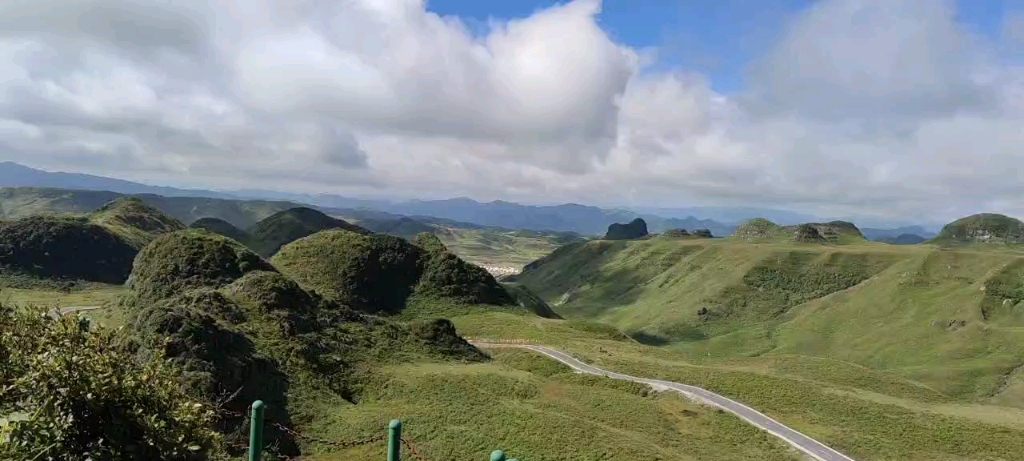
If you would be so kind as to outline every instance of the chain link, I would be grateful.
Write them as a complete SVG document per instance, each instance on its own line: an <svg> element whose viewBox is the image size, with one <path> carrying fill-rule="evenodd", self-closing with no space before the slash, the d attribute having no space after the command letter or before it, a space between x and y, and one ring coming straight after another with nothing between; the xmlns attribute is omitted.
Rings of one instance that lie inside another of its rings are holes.
<svg viewBox="0 0 1024 461"><path fill-rule="evenodd" d="M287 434L297 439L338 448L350 448L376 442L387 440L387 434L379 435L355 440L338 442L306 435L271 420L265 418L265 423L270 425ZM219 413L230 416L244 418L248 419L246 415L242 413L225 409L218 409ZM426 461L419 456L408 440L403 438L402 440L419 461ZM291 458L280 455L277 455L281 461L297 460L300 458ZM244 446L243 449L248 449L248 446Z"/></svg>
<svg viewBox="0 0 1024 461"><path fill-rule="evenodd" d="M406 447L412 455L417 461L427 461L419 453L414 444L408 438L402 437L401 441Z"/></svg>

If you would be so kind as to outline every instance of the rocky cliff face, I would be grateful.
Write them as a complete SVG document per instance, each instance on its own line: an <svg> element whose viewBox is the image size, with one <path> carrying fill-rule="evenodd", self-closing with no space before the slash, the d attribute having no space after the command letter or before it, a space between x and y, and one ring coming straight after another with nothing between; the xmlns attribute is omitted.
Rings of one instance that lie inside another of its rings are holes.
<svg viewBox="0 0 1024 461"><path fill-rule="evenodd" d="M641 218L637 218L626 224L614 223L610 225L604 239L609 240L628 240L642 238L648 235L647 223Z"/></svg>

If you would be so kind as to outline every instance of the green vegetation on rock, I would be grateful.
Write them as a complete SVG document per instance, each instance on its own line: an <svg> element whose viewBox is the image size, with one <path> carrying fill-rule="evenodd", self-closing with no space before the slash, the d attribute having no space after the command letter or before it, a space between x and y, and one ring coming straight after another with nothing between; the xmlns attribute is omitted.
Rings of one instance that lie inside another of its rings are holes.
<svg viewBox="0 0 1024 461"><path fill-rule="evenodd" d="M199 229L190 229L159 236L140 252L134 262L134 267L126 284L134 296L142 300L164 299L191 289L223 286L251 271L276 271L270 264L239 243L216 234Z"/></svg>
<svg viewBox="0 0 1024 461"><path fill-rule="evenodd" d="M367 312L376 313L398 313L405 305L406 301L413 291L421 272L421 259L423 250L398 237L376 234L369 235L340 229L319 232L293 242L282 248L272 259L274 266L299 283L325 297Z"/></svg>
<svg viewBox="0 0 1024 461"><path fill-rule="evenodd" d="M120 236L137 248L141 248L147 244L159 235L184 229L185 227L181 222L150 205L145 204L141 199L134 197L122 197L106 204L89 215L90 222L106 227Z"/></svg>
<svg viewBox="0 0 1024 461"><path fill-rule="evenodd" d="M321 212L308 208L301 207L286 210L275 214L259 222L248 231L250 236L249 243L250 247L260 255L268 258L274 255L285 245L318 232L331 229L342 229L359 234L371 234L368 230L339 219L333 218Z"/></svg>
<svg viewBox="0 0 1024 461"><path fill-rule="evenodd" d="M81 280L109 283L122 283L129 275L137 250L125 240L105 227L89 222L87 218L50 216L33 216L13 221L0 222L0 267L4 272L52 279Z"/></svg>
<svg viewBox="0 0 1024 461"><path fill-rule="evenodd" d="M415 235L409 242L417 246L430 253L446 252L448 249L440 239L432 233L428 232L422 232Z"/></svg>
<svg viewBox="0 0 1024 461"><path fill-rule="evenodd" d="M321 232L296 241L284 247L272 259L274 266L304 286L327 298L369 313L399 313L404 309L411 296L442 299L461 304L514 305L514 299L486 270L471 264L444 250L439 241L426 235L419 236L413 240L428 246L428 250L397 237L377 234L366 235L338 229Z"/></svg>
<svg viewBox="0 0 1024 461"><path fill-rule="evenodd" d="M825 223L806 223L789 226L780 226L764 218L755 218L742 223L732 235L732 238L754 243L788 242L809 243L826 243L849 244L863 242L867 240L854 224L844 221L833 221Z"/></svg>
<svg viewBox="0 0 1024 461"><path fill-rule="evenodd" d="M981 213L962 218L945 225L939 233L931 242L942 243L1024 243L1024 222L1001 214Z"/></svg>

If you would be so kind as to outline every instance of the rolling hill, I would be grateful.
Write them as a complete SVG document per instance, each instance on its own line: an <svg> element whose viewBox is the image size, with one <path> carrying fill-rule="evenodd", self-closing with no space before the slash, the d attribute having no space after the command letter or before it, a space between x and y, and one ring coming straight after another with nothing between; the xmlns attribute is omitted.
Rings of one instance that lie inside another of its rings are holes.
<svg viewBox="0 0 1024 461"><path fill-rule="evenodd" d="M329 226L337 224L330 219L347 221L376 232L408 238L425 231L434 232L457 254L476 264L506 267L518 267L549 252L558 246L583 237L572 232L548 232L497 228L427 216L408 217L374 210L321 208L316 210L328 217L320 216L310 219ZM186 224L202 227L232 238L244 237L247 243L250 236L243 229L251 229L260 222L276 214L298 208L308 208L296 203L258 200L222 199L195 197L166 197L154 195L137 195L142 203L157 209ZM107 203L126 196L112 192L22 187L2 187L0 191L0 218L13 219L44 214L85 216ZM255 246L262 251L271 251L277 243L259 243ZM276 231L269 231L268 237L278 241L289 236L275 236ZM291 223L290 228L305 227L300 223ZM311 223L309 229L318 229L318 223ZM309 235L300 230L296 235Z"/></svg>
<svg viewBox="0 0 1024 461"><path fill-rule="evenodd" d="M209 217L202 218L190 224L189 227L196 229L203 229L243 243L248 241L250 236L247 232L234 226L230 223L218 218Z"/></svg>
<svg viewBox="0 0 1024 461"><path fill-rule="evenodd" d="M534 263L512 281L530 288L565 318L608 322L646 343L668 345L685 357L779 357L790 355L840 361L892 373L958 400L1024 407L1024 387L1017 384L1024 357L1024 249L1003 246L991 247L940 248L932 245L895 246L865 241L845 225L831 225L840 231L839 245L823 238L811 245L763 219L740 228L750 234L715 240L659 239L628 241L594 241L569 245ZM1015 234L1014 222L987 219L977 227L967 227L967 234L1000 240ZM947 227L947 234L962 235L960 220ZM822 225L814 224L796 230L816 229Z"/></svg>
<svg viewBox="0 0 1024 461"><path fill-rule="evenodd" d="M302 238L324 230L333 229L344 229L360 234L368 234L370 231L340 219L334 218L314 209L303 207L296 207L276 213L257 223L246 231L249 235L247 244L262 256L268 258L276 254L281 247Z"/></svg>
<svg viewBox="0 0 1024 461"><path fill-rule="evenodd" d="M935 243L1024 243L1024 222L1004 215L991 213L982 213L965 217L954 221L943 227L937 236L929 241Z"/></svg>

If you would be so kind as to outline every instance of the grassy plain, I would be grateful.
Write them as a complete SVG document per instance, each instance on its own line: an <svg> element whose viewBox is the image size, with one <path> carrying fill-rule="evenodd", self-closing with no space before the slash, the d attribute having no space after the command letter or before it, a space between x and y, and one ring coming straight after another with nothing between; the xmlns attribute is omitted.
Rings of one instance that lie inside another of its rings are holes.
<svg viewBox="0 0 1024 461"><path fill-rule="evenodd" d="M309 393L292 397L297 428L304 434L332 441L346 441L382 434L388 420L401 417L407 434L425 459L481 460L498 447L523 460L630 459L799 459L799 455L785 445L732 416L692 404L673 394L659 395L635 384L573 374L556 362L528 351L492 350L492 362L456 364L427 362L382 365L368 376L358 405ZM736 358L696 357L684 360L676 347L647 347L606 325L585 320L549 320L524 314L452 309L451 314L460 333L471 338L528 339L563 349L586 361L612 370L699 385L743 402L860 460L1013 460L1024 450L1024 409L966 401L895 373L832 359L780 354ZM346 449L314 443L305 446L314 461L381 459L385 447L382 442ZM66 300L54 292L19 292L22 300ZM118 294L110 287L92 294L96 300ZM89 317L111 315L108 309L88 312Z"/></svg>

